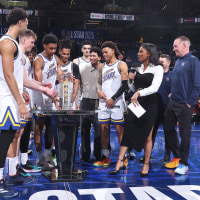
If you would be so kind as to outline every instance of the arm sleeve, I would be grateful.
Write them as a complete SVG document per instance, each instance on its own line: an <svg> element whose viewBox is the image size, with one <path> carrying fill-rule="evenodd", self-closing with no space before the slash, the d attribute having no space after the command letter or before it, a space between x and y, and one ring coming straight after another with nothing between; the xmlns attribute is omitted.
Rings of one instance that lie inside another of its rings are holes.
<svg viewBox="0 0 200 200"><path fill-rule="evenodd" d="M116 100L119 96L123 94L123 93L128 87L128 81L127 80L123 80L122 83L121 87L120 87L116 93L111 97L113 100Z"/></svg>
<svg viewBox="0 0 200 200"><path fill-rule="evenodd" d="M77 64L73 63L73 74L75 77L75 79L79 79L79 81L81 77L80 76L79 68Z"/></svg>

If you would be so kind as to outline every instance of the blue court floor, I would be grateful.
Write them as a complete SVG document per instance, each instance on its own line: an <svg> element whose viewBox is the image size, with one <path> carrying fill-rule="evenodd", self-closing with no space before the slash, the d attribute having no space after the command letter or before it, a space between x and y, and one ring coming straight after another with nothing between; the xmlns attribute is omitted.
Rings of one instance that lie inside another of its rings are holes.
<svg viewBox="0 0 200 200"><path fill-rule="evenodd" d="M143 200L184 200L182 199L195 200L200 199L200 125L192 125L192 132L190 153L189 160L189 171L187 175L175 175L173 171L165 168L162 163L164 148L164 139L162 126L159 127L155 145L152 154L151 166L149 176L144 178L140 178L139 174L143 166L137 161L143 156L143 152L139 153L135 151L136 155L135 160L129 161L127 170L121 171L121 173L115 176L108 174L109 170L113 169L117 160L119 148L118 139L114 126L111 129L111 142L112 152L110 157L111 161L111 165L106 167L95 167L91 164L79 162L80 156L79 148L80 144L80 132L78 138L76 154L75 168L88 170L88 174L84 182L64 183L51 183L44 177L40 173L32 174L35 178L34 182L26 185L16 186L15 189L21 194L16 198L11 199L24 200L101 200L136 200L134 199ZM36 158L35 154L29 158L35 163ZM35 153L34 145L32 143L31 147ZM91 136L92 138L93 131L91 131Z"/></svg>

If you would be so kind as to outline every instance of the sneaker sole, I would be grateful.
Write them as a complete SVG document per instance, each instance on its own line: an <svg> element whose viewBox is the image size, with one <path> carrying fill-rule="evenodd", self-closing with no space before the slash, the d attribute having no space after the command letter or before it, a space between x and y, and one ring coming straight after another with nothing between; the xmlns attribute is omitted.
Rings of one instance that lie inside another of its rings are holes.
<svg viewBox="0 0 200 200"><path fill-rule="evenodd" d="M20 193L16 192L11 195L5 195L7 194L1 195L1 194L0 192L0 197L7 198L15 197L19 195L19 194Z"/></svg>
<svg viewBox="0 0 200 200"><path fill-rule="evenodd" d="M30 173L28 172L32 173L30 172L34 173L35 171L35 173L43 171L42 170L42 168L37 170L38 169L31 169L31 170L23 168L24 171Z"/></svg>

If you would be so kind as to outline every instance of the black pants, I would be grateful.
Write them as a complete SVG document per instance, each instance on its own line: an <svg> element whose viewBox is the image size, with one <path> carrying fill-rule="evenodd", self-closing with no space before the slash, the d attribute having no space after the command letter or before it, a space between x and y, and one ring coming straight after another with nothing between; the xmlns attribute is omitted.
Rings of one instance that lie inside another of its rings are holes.
<svg viewBox="0 0 200 200"><path fill-rule="evenodd" d="M164 123L164 116L165 110L158 110L157 115L156 121L155 121L153 130L152 135L152 144L154 147L155 140L159 126L162 123ZM166 156L170 157L171 151L168 141L166 137L166 134L165 136L165 156Z"/></svg>
<svg viewBox="0 0 200 200"><path fill-rule="evenodd" d="M170 101L166 109L165 116L164 127L164 131L170 146L175 158L181 158L180 163L185 164L183 165L188 165L188 159L190 146L191 126L191 122L193 109L193 105L189 108L186 104L178 103ZM179 129L181 140L180 146L179 143L178 136L175 127L177 123L177 120L179 123Z"/></svg>
<svg viewBox="0 0 200 200"><path fill-rule="evenodd" d="M82 158L89 161L91 152L90 143L90 134L91 124L93 124L94 128L94 156L95 156L97 160L99 160L101 156L101 127L99 123L98 125L98 118L97 114L93 115L84 115L82 119L81 136L81 146ZM96 99L93 99L83 98L80 105L80 109L87 110L93 110L95 109Z"/></svg>

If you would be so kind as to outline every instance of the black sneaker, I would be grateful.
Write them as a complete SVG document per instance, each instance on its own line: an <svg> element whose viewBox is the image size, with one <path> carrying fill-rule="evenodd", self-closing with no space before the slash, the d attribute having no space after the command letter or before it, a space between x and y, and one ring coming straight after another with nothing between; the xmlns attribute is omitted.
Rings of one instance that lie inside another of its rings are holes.
<svg viewBox="0 0 200 200"><path fill-rule="evenodd" d="M30 149L29 148L27 152L30 157L33 153L34 152Z"/></svg>
<svg viewBox="0 0 200 200"><path fill-rule="evenodd" d="M42 168L40 167L38 167L34 165L28 160L25 165L22 165L21 163L21 165L23 168L25 172L38 172L42 171Z"/></svg>
<svg viewBox="0 0 200 200"><path fill-rule="evenodd" d="M11 185L22 184L26 184L30 183L34 181L34 178L32 177L27 177L27 176L25 177L17 173L16 175L12 176L7 175L5 178L5 181L7 185Z"/></svg>
<svg viewBox="0 0 200 200"><path fill-rule="evenodd" d="M136 155L132 149L129 153L128 159L131 160L133 160L136 156Z"/></svg>
<svg viewBox="0 0 200 200"><path fill-rule="evenodd" d="M165 165L170 162L170 156L165 155L162 161L162 164Z"/></svg>
<svg viewBox="0 0 200 200"><path fill-rule="evenodd" d="M24 177L31 177L32 175L27 173L24 169L21 168L21 166L17 165L16 170L17 168L17 173Z"/></svg>
<svg viewBox="0 0 200 200"><path fill-rule="evenodd" d="M144 163L145 157L143 155L143 157L139 159L139 163ZM151 162L151 158L150 156L150 160Z"/></svg>
<svg viewBox="0 0 200 200"><path fill-rule="evenodd" d="M18 195L18 192L8 187L7 186L3 178L1 181L0 179L0 197L14 197Z"/></svg>
<svg viewBox="0 0 200 200"><path fill-rule="evenodd" d="M139 163L144 163L145 157L143 155L143 157L139 159Z"/></svg>

